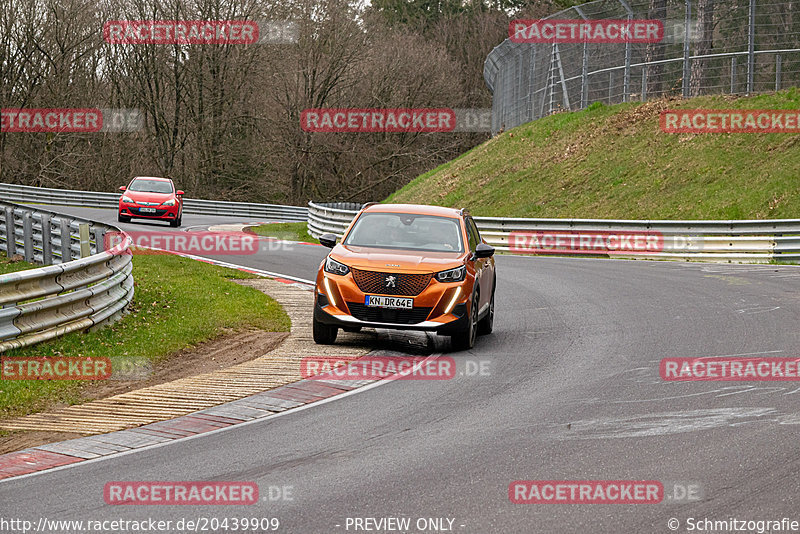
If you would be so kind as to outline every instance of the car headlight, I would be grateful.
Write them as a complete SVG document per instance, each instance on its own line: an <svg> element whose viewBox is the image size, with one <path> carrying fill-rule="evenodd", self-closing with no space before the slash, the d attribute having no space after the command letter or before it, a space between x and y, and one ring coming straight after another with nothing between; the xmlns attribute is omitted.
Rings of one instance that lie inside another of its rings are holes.
<svg viewBox="0 0 800 534"><path fill-rule="evenodd" d="M443 271L436 273L435 277L437 281L442 282L456 282L464 280L466 274L466 270L465 266L461 266L456 268Z"/></svg>
<svg viewBox="0 0 800 534"><path fill-rule="evenodd" d="M344 275L348 274L350 270L349 267L328 257L325 262L324 270L329 273L339 275Z"/></svg>
<svg viewBox="0 0 800 534"><path fill-rule="evenodd" d="M122 201L126 203L133 203L134 201L129 197L125 195L122 196Z"/></svg>
<svg viewBox="0 0 800 534"><path fill-rule="evenodd" d="M163 204L161 205L168 206L174 206L176 202L174 198L163 202Z"/></svg>

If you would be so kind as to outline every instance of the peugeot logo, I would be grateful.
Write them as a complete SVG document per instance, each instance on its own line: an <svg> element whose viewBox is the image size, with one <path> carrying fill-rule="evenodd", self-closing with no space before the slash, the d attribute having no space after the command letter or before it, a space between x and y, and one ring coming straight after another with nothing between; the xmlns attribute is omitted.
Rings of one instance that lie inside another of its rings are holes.
<svg viewBox="0 0 800 534"><path fill-rule="evenodd" d="M386 280L386 287L389 288L394 288L396 287L395 282L396 284L396 277L392 275L386 277L385 282Z"/></svg>

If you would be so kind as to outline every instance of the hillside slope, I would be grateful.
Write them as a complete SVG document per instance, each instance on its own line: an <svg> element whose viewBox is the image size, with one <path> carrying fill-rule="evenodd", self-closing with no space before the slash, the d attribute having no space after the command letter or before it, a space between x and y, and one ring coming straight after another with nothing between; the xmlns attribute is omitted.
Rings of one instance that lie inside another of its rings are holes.
<svg viewBox="0 0 800 534"><path fill-rule="evenodd" d="M453 160L423 175L389 197L385 202L424 203L468 208L476 215L494 216L649 219L735 219L800 218L800 135L783 133L691 134L664 133L659 127L659 113L666 109L800 109L800 92L795 88L777 93L744 98L724 96L666 100L605 106L596 103L584 111L559 113L509 130Z"/></svg>

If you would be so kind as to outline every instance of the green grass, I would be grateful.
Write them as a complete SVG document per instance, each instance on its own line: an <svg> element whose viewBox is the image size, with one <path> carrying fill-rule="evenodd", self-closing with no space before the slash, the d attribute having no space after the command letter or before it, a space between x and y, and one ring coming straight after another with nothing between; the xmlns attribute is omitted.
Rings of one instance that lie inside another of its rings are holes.
<svg viewBox="0 0 800 534"><path fill-rule="evenodd" d="M0 275L30 269L37 267L37 265L32 264L22 261L12 261L6 257L5 253L0 252Z"/></svg>
<svg viewBox="0 0 800 534"><path fill-rule="evenodd" d="M307 228L307 223L303 222L294 222L290 223L278 223L266 224L249 228L250 231L258 235L272 237L283 240L319 243L319 241L308 233Z"/></svg>
<svg viewBox="0 0 800 534"><path fill-rule="evenodd" d="M250 274L211 265L173 255L135 255L134 262L135 295L131 311L115 324L95 332L69 334L55 340L5 353L3 357L109 357L122 356L143 357L156 362L180 350L217 337L225 331L254 328L270 331L289 331L290 319L277 302L258 290L237 284L227 279L253 278ZM39 411L52 403L72 404L81 401L80 384L75 381L10 381L0 381L0 418Z"/></svg>
<svg viewBox="0 0 800 534"><path fill-rule="evenodd" d="M390 196L385 202L417 203L469 208L473 214L487 216L648 219L735 219L800 218L800 189L797 185L800 166L800 134L669 134L660 130L659 115L663 109L699 108L800 109L800 91L792 89L777 93L744 98L722 96L606 106L597 103L580 112L555 114L505 132L455 159L423 175Z"/></svg>

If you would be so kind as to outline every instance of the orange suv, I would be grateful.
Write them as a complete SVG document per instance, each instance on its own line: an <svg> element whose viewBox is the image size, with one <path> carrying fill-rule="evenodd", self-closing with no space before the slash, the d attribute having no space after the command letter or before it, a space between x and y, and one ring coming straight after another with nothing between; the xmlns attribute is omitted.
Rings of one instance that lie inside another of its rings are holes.
<svg viewBox="0 0 800 534"><path fill-rule="evenodd" d="M451 337L453 349L460 350L472 348L478 334L491 333L493 326L496 277L495 271L494 248L483 242L475 223L467 211L433 206L371 203L364 206L345 232L339 245L334 234L323 234L319 242L333 249L320 265L316 279L313 325L313 337L317 344L333 344L340 328L346 331L357 331L364 327L431 331Z"/></svg>

